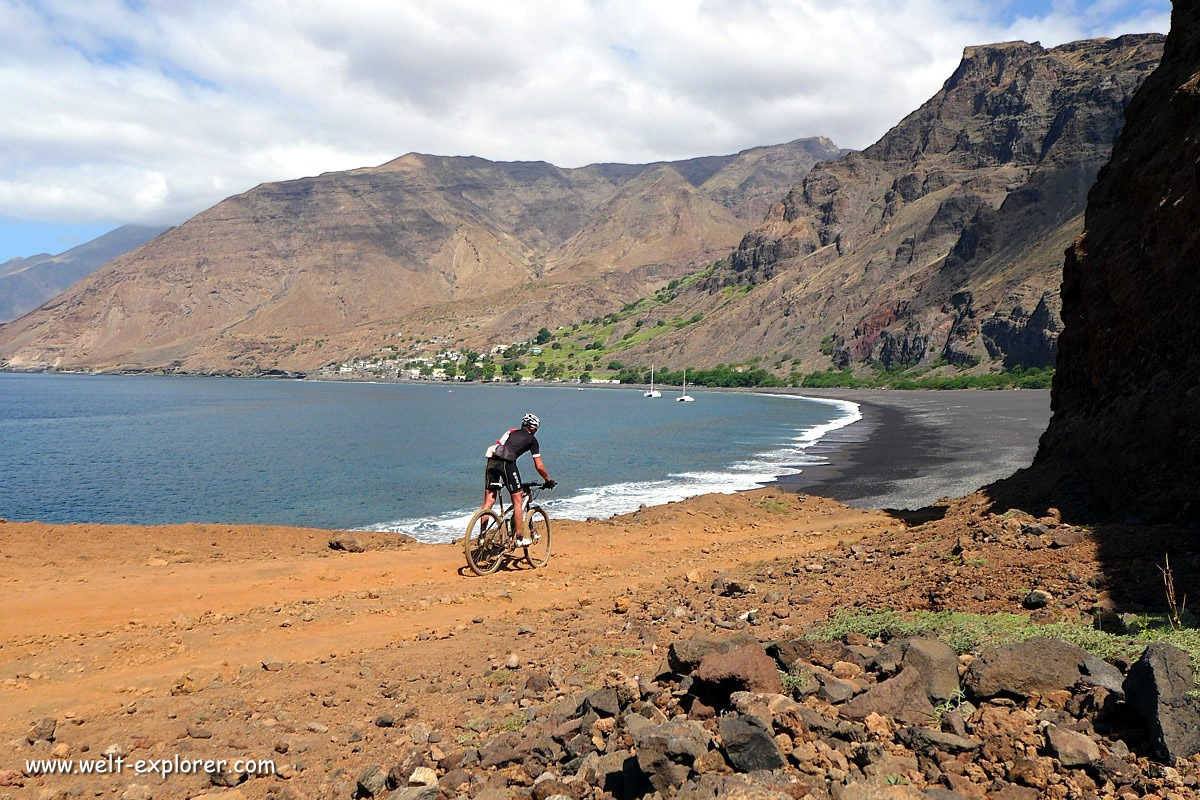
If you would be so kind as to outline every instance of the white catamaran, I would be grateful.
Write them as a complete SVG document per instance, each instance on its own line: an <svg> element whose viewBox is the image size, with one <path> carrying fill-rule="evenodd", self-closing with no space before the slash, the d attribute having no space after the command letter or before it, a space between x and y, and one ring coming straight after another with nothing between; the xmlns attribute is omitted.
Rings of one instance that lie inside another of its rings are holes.
<svg viewBox="0 0 1200 800"><path fill-rule="evenodd" d="M654 367L652 364L652 368L650 384L650 389L644 393L644 397L649 398L660 398L662 393L654 388Z"/></svg>
<svg viewBox="0 0 1200 800"><path fill-rule="evenodd" d="M687 389L686 376L686 367L683 373L683 383L680 397L675 398L679 402L694 402L695 398L687 394L686 387Z"/></svg>

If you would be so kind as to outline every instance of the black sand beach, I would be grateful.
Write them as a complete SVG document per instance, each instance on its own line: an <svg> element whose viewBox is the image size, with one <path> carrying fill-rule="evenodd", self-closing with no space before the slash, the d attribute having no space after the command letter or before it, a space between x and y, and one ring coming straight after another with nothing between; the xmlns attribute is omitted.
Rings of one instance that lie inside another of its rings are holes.
<svg viewBox="0 0 1200 800"><path fill-rule="evenodd" d="M802 473L782 478L776 484L789 490L824 496L861 508L918 509L945 497L961 496L1029 465L1050 417L1050 391L926 391L804 389L783 391L807 396L846 399L860 404L863 420L831 433L808 451L829 459L829 464L804 468Z"/></svg>

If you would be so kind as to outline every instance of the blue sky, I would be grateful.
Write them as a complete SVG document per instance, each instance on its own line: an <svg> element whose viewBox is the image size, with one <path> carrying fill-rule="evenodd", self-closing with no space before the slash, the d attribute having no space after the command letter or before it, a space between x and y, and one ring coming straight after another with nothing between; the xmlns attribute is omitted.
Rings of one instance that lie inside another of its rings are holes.
<svg viewBox="0 0 1200 800"><path fill-rule="evenodd" d="M864 147L939 89L967 46L1019 38L1052 46L1079 38L1168 30L1170 5L1163 0L844 0L838 3L790 0L526 0L519 5L483 0L255 0L207 4L152 0L0 0L0 96L5 98L5 125L0 127L0 259L63 251L125 223L172 225L259 183L377 164L411 151L512 160L546 160L567 167L599 161L639 162L722 153L821 134L846 147Z"/></svg>

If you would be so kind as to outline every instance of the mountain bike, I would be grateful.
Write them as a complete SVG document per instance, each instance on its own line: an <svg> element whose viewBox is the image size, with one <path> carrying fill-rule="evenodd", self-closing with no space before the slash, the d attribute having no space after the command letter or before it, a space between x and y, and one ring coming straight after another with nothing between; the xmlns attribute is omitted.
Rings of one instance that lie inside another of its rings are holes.
<svg viewBox="0 0 1200 800"><path fill-rule="evenodd" d="M551 545L550 520L544 508L535 502L538 491L547 489L544 484L522 483L527 509L525 520L527 534L532 541L530 546L522 548L524 554L517 556L516 531L512 505L505 508L501 483L491 485L497 497L498 509L480 509L472 518L467 527L464 542L464 550L468 566L477 576L495 572L505 560L525 560L532 568L543 567L549 561Z"/></svg>

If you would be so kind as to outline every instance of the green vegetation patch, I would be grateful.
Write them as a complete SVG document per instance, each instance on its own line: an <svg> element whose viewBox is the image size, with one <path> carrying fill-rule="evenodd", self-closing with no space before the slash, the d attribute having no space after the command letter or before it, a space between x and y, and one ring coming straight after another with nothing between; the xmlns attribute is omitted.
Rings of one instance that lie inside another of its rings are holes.
<svg viewBox="0 0 1200 800"><path fill-rule="evenodd" d="M977 653L989 646L1041 637L1062 639L1107 660L1119 657L1135 660L1150 642L1165 641L1189 653L1194 665L1200 670L1200 628L1172 628L1165 615L1142 615L1127 624L1125 634L1109 633L1084 624L1065 622L1039 624L1020 614L1003 613L984 615L952 611L935 612L925 611L903 612L886 610L850 610L838 612L827 622L811 632L812 638L830 640L841 639L848 633L857 632L872 638L884 636L891 638L929 637L941 640L960 653Z"/></svg>
<svg viewBox="0 0 1200 800"><path fill-rule="evenodd" d="M787 513L792 511L792 508L786 504L769 497L767 498L760 498L754 501L754 505L772 513Z"/></svg>
<svg viewBox="0 0 1200 800"><path fill-rule="evenodd" d="M508 685L514 681L517 675L517 671L512 669L503 668L487 673L485 679L489 685L496 686Z"/></svg>

